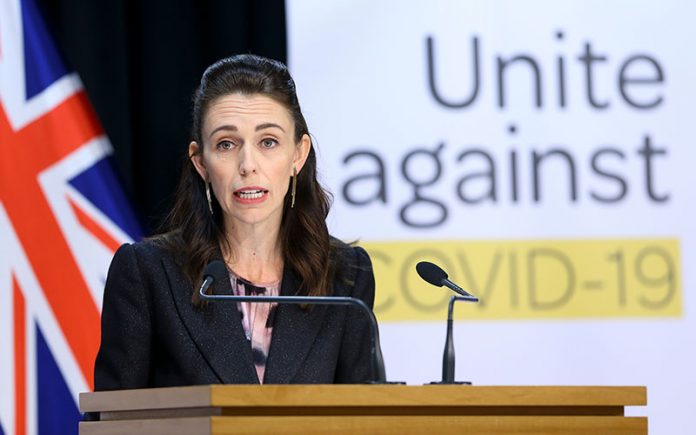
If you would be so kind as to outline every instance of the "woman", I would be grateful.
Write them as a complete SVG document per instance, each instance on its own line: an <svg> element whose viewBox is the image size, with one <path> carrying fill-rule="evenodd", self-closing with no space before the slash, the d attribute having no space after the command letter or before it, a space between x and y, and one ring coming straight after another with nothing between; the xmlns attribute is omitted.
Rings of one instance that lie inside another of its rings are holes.
<svg viewBox="0 0 696 435"><path fill-rule="evenodd" d="M168 219L168 232L145 241L121 247L114 256L105 287L102 320L102 340L95 366L95 390L220 383L356 383L371 380L369 323L362 312L350 307L280 305L219 302L202 303L197 292L205 265L218 258L226 263L231 279L215 283L215 294L318 295L353 296L372 306L374 298L374 279L369 258L364 250L330 238L325 222L330 200L316 179L316 156L295 91L294 83L283 63L251 55L240 55L218 61L207 69L194 96L192 139L188 149L189 162L184 168L174 208Z"/></svg>

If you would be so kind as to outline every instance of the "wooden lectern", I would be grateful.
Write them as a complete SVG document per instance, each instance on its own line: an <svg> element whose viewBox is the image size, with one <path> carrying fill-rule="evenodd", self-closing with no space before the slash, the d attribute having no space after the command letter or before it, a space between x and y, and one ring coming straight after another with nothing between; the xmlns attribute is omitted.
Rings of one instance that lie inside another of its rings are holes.
<svg viewBox="0 0 696 435"><path fill-rule="evenodd" d="M521 386L517 387L445 385L410 386L397 385L210 385L87 393L80 394L80 411L101 413L101 422L80 422L80 434L192 434L271 433L294 434L356 433L405 434L425 433L432 434L647 434L647 417L624 417L624 407L647 405L646 387Z"/></svg>

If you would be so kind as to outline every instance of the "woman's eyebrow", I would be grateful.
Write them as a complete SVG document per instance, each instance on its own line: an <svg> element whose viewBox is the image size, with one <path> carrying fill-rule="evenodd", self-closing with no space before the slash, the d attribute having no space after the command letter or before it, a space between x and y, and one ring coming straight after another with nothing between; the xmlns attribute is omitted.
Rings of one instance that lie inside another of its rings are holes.
<svg viewBox="0 0 696 435"><path fill-rule="evenodd" d="M277 128L284 132L286 131L279 125L275 123L269 122L265 123L263 123L256 126L255 131L259 131L263 129L270 128Z"/></svg>
<svg viewBox="0 0 696 435"><path fill-rule="evenodd" d="M223 125L216 128L209 134L209 138L213 136L216 132L223 130L230 131L238 131L238 128L234 125Z"/></svg>

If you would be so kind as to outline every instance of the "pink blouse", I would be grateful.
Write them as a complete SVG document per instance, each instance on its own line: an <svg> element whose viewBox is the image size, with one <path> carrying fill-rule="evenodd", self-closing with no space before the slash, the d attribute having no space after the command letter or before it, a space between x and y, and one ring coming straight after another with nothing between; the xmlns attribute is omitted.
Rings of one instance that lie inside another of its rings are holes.
<svg viewBox="0 0 696 435"><path fill-rule="evenodd" d="M259 382L263 383L265 371L272 335L275 312L278 304L272 303L252 303L242 302L237 304L242 320L243 328L247 339L250 343L254 362ZM253 283L242 278L230 271L230 278L234 295L254 295L275 296L279 295L280 281L265 284Z"/></svg>

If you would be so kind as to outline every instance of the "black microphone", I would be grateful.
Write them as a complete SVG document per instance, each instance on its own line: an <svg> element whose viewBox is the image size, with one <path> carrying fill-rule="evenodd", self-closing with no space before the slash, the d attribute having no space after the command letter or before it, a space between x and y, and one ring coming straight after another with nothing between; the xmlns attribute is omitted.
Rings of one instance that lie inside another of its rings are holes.
<svg viewBox="0 0 696 435"><path fill-rule="evenodd" d="M442 382L433 382L433 384L471 384L471 382L455 382L455 353L453 339L453 306L456 301L479 302L478 298L470 294L448 279L447 273L437 265L429 262L419 262L416 266L417 272L421 278L432 285L440 287L444 285L463 296L452 296L449 301L448 311L446 341L443 355L442 378Z"/></svg>
<svg viewBox="0 0 696 435"><path fill-rule="evenodd" d="M372 333L371 342L372 346L371 353L372 359L373 383L378 384L387 383L383 357L379 340L379 335L377 322L373 312L365 302L358 298L333 296L254 296L232 295L212 295L206 294L207 289L212 285L217 277L226 277L228 273L225 264L219 260L213 260L205 268L203 274L204 280L199 290L200 295L203 300L214 301L227 301L261 303L333 305L351 305L359 307L366 315L369 321Z"/></svg>
<svg viewBox="0 0 696 435"><path fill-rule="evenodd" d="M203 272L203 276L204 280L199 290L199 292L203 297L204 293L206 296L208 288L212 285L215 280L217 276L227 276L227 269L225 265L222 261L218 260L214 260L207 264Z"/></svg>
<svg viewBox="0 0 696 435"><path fill-rule="evenodd" d="M417 264L416 267L417 272L421 278L432 285L440 287L444 285L462 296L466 301L477 302L480 300L466 291L453 282L448 279L448 274L441 268L433 263L422 261Z"/></svg>

